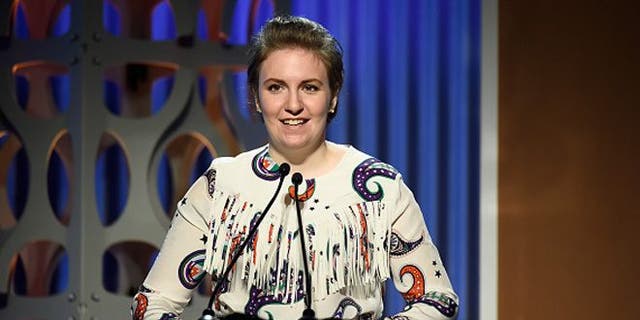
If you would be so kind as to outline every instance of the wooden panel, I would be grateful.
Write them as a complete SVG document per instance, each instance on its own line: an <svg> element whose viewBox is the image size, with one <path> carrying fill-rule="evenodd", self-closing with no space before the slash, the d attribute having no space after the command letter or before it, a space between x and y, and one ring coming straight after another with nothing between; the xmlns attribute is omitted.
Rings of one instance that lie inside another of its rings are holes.
<svg viewBox="0 0 640 320"><path fill-rule="evenodd" d="M500 1L499 8L499 300L499 319L637 319L637 303L640 299L640 181L640 91L640 62L639 5L632 1Z"/></svg>

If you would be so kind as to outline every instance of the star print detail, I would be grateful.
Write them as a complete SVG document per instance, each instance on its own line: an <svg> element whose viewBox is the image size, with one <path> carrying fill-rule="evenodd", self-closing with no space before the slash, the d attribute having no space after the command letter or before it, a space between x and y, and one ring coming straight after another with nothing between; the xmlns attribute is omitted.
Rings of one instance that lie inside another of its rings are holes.
<svg viewBox="0 0 640 320"><path fill-rule="evenodd" d="M203 234L201 238L199 240L203 242L203 244L207 244L206 243L208 239L208 237L207 236Z"/></svg>
<svg viewBox="0 0 640 320"><path fill-rule="evenodd" d="M434 261L432 261L432 265L435 266L437 265L437 263L434 259Z"/></svg>
<svg viewBox="0 0 640 320"><path fill-rule="evenodd" d="M325 205L325 209L327 209L327 210L331 207L327 205L326 207Z"/></svg>
<svg viewBox="0 0 640 320"><path fill-rule="evenodd" d="M435 273L435 276L438 278L440 278L442 275L440 271L441 270L437 270Z"/></svg>
<svg viewBox="0 0 640 320"><path fill-rule="evenodd" d="M314 199L314 203L318 203L320 201L318 199Z"/></svg>
<svg viewBox="0 0 640 320"><path fill-rule="evenodd" d="M180 205L182 206L186 205L187 201L187 198L185 197L181 200Z"/></svg>
<svg viewBox="0 0 640 320"><path fill-rule="evenodd" d="M312 211L316 208L313 207L308 208Z"/></svg>

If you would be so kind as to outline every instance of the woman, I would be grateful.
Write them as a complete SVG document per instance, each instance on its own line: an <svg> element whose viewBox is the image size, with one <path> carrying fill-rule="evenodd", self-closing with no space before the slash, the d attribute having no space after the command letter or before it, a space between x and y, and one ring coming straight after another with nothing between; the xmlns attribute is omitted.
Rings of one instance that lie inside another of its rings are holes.
<svg viewBox="0 0 640 320"><path fill-rule="evenodd" d="M311 306L319 319L379 319L383 312L382 290L385 279L391 278L408 303L407 308L392 319L446 319L455 317L458 301L427 230L420 208L398 172L392 167L350 146L333 143L325 140L327 125L337 112L339 94L343 81L342 51L337 41L319 24L300 17L276 17L268 22L252 41L248 77L252 107L261 115L269 136L269 142L266 146L231 157L215 159L208 170L191 188L180 203L158 258L135 298L132 310L134 319L174 319L189 301L191 292L207 272L219 279L225 269L232 270L215 302L214 310L217 315L243 314L264 319L298 319L305 308L305 297L311 294ZM297 195L293 186L278 192L273 203L235 264L230 268L232 255L247 238L278 185L283 163L289 163L292 172L299 172L305 178ZM300 234L296 213L296 197L301 210L304 232ZM311 291L306 290L305 269L309 271ZM301 248L301 239L306 246L306 253Z"/></svg>

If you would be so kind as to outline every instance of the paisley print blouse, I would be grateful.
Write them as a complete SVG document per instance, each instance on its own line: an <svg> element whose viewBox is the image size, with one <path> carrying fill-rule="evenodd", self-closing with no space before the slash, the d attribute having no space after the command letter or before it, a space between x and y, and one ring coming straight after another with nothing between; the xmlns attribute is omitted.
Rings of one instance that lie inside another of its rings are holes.
<svg viewBox="0 0 640 320"><path fill-rule="evenodd" d="M339 165L332 171L322 176L305 179L296 194L288 176L282 189L233 269L216 301L214 311L220 315L240 313L267 319L291 319L303 314L305 292L303 256L300 245L300 232L304 232L312 292L312 307L319 319L380 319L383 314L382 290L385 280L390 278L407 303L406 309L390 319L447 319L456 317L459 299L454 292L437 250L430 237L420 208L398 172L392 167L349 146ZM268 145L233 157L217 158L180 201L159 255L134 300L132 307L132 319L178 319L193 290L207 273L220 277L240 243L244 242L249 231L276 190L279 178L278 164L269 157ZM294 196L300 201L304 230L298 230Z"/></svg>

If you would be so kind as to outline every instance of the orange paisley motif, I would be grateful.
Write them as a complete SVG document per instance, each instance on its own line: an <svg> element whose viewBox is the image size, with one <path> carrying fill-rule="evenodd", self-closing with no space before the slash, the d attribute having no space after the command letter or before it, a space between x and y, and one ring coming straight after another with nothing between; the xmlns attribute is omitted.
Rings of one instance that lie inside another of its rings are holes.
<svg viewBox="0 0 640 320"><path fill-rule="evenodd" d="M133 317L134 320L141 320L143 319L147 309L148 303L148 299L145 294L139 293L135 296L135 299L136 303L134 312Z"/></svg>
<svg viewBox="0 0 640 320"><path fill-rule="evenodd" d="M416 266L408 265L403 267L400 271L401 282L403 277L407 273L412 275L413 279L413 283L411 288L406 292L401 294L405 300L409 302L422 297L425 293L425 281L424 276L420 270Z"/></svg>

